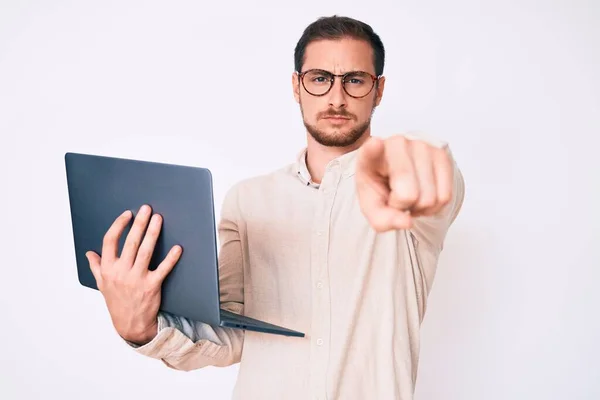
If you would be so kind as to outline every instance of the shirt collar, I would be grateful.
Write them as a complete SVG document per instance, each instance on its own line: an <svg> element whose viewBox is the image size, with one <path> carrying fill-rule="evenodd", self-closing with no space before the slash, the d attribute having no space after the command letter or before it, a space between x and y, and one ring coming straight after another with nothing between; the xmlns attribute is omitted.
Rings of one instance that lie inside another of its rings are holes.
<svg viewBox="0 0 600 400"><path fill-rule="evenodd" d="M344 178L354 175L356 166L356 159L358 150L353 150L330 161L327 167L330 168L337 166L339 166ZM296 174L300 180L304 185L313 187L314 188L319 188L319 184L312 181L306 162L307 148L305 147L298 155L296 160L295 167Z"/></svg>

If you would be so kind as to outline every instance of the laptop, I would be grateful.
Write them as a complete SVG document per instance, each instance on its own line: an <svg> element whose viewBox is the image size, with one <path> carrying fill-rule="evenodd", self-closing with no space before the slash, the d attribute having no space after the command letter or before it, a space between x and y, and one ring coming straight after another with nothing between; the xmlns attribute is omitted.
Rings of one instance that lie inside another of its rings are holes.
<svg viewBox="0 0 600 400"><path fill-rule="evenodd" d="M304 337L304 333L227 311L220 307L217 237L212 175L210 169L204 168L69 152L64 156L77 271L80 284L88 288L99 290L84 253L91 250L101 255L103 237L116 218L126 210L131 210L135 216L142 204L151 205L153 213L159 213L163 218L162 228L148 269L154 270L166 256L171 247L179 243L184 249L178 262L163 282L160 310L212 325L289 336ZM133 217L130 223L121 236L119 243L119 255L133 221Z"/></svg>

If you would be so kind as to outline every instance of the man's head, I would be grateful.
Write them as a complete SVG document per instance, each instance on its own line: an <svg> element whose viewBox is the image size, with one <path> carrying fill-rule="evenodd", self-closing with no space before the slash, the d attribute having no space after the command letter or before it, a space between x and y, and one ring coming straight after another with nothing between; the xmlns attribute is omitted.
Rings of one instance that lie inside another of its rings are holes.
<svg viewBox="0 0 600 400"><path fill-rule="evenodd" d="M292 78L295 99L300 105L304 124L312 137L319 143L326 146L345 147L351 146L369 132L371 117L375 108L381 101L385 82L383 76L385 53L381 39L370 26L360 21L346 17L333 16L318 19L306 28L295 49L295 71Z"/></svg>

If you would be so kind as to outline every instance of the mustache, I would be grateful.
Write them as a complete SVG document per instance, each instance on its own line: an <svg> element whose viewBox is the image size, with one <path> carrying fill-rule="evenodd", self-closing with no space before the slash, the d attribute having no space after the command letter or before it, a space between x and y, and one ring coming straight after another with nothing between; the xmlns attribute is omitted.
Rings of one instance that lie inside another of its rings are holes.
<svg viewBox="0 0 600 400"><path fill-rule="evenodd" d="M319 113L318 117L321 119L321 118L334 117L339 117L351 119L355 119L354 115L345 110L340 110L336 111L332 110L327 110L329 111Z"/></svg>

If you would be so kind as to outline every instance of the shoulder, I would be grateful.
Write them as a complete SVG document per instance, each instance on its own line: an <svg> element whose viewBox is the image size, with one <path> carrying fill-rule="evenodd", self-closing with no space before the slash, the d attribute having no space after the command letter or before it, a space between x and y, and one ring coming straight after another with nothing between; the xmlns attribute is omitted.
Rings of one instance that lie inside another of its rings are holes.
<svg viewBox="0 0 600 400"><path fill-rule="evenodd" d="M272 190L288 183L295 178L297 179L294 172L294 164L289 164L266 173L242 179L237 182L230 188L228 192L242 194L252 193L257 191Z"/></svg>
<svg viewBox="0 0 600 400"><path fill-rule="evenodd" d="M252 204L258 201L265 201L267 197L272 198L275 194L285 192L287 186L292 183L296 183L295 168L295 164L292 163L266 173L242 179L233 184L225 193L223 204L223 209L237 208L237 214L244 205Z"/></svg>

